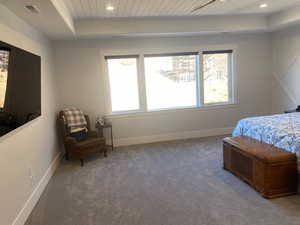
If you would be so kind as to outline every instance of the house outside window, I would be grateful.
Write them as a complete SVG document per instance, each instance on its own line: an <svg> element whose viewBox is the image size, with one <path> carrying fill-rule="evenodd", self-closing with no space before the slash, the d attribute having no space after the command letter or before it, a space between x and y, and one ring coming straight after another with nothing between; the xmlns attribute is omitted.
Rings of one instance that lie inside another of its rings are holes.
<svg viewBox="0 0 300 225"><path fill-rule="evenodd" d="M10 52L6 50L1 50L0 48L0 109L4 108L6 92L7 87L8 71L9 56Z"/></svg>

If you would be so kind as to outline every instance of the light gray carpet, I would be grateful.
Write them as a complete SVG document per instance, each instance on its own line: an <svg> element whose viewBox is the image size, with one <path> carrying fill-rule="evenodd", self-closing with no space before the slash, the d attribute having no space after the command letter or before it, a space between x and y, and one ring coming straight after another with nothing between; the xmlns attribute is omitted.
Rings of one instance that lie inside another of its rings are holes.
<svg viewBox="0 0 300 225"><path fill-rule="evenodd" d="M222 158L221 137L206 138L168 142L117 148L117 150L110 153L108 158L96 157L89 160L82 169L78 161L64 161L50 182L37 205L28 220L26 225L291 225L300 224L300 195L271 200L264 199L246 184L222 169Z"/></svg>

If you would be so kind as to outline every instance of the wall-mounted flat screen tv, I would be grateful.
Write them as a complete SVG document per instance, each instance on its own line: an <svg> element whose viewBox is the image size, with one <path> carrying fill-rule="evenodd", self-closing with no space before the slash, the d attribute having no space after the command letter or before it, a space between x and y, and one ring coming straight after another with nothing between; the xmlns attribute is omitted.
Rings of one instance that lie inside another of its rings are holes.
<svg viewBox="0 0 300 225"><path fill-rule="evenodd" d="M11 45L0 41L0 137L25 124L41 115L41 57Z"/></svg>

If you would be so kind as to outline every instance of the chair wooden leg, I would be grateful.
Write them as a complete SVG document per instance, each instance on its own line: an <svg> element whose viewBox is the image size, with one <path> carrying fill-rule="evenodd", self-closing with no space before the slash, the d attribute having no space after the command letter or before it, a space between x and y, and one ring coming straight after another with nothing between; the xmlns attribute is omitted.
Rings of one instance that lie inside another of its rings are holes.
<svg viewBox="0 0 300 225"><path fill-rule="evenodd" d="M104 157L107 157L107 148L105 148L104 151Z"/></svg>
<svg viewBox="0 0 300 225"><path fill-rule="evenodd" d="M82 168L84 165L84 160L82 159L80 159L81 164Z"/></svg>

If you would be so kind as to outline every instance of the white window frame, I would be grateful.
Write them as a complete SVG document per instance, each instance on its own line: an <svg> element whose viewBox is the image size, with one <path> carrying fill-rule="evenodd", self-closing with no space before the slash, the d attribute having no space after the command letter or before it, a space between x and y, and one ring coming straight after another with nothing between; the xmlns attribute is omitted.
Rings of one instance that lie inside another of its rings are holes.
<svg viewBox="0 0 300 225"><path fill-rule="evenodd" d="M198 103L199 99L199 93L198 95L199 87L199 82L198 84L199 76L199 65L197 64L199 59L199 52L197 51L186 51L182 52L182 51L180 52L175 52L169 53L171 52L165 53L161 53L147 54L143 54L143 58L145 58L144 55L156 55L169 56L173 56L179 54L178 56L180 56L180 54L184 55L185 54L192 55L196 56L196 66L197 66L195 71L196 79L196 91L195 89L196 97L196 105L194 106L184 106L170 107L155 109L148 109L147 106L145 112L155 112L171 110L190 109L200 108L199 107ZM144 70L143 76L145 80L146 79L145 77L146 75ZM145 88L146 96L146 100L147 98L147 92ZM145 87L146 89L146 83L144 83ZM189 54L191 53L196 53L194 54Z"/></svg>
<svg viewBox="0 0 300 225"><path fill-rule="evenodd" d="M142 60L140 59L140 55L138 54L128 54L124 55L113 55L108 57L115 57L116 59L121 58L128 56L128 58L136 58L137 79L138 93L139 108L135 110L128 110L116 111L112 111L111 93L110 86L110 81L108 69L108 63L106 58L104 56L105 70L105 74L107 74L106 79L106 97L107 103L109 106L109 114L127 114L132 113L143 112L144 107L143 104L144 101L142 99L142 88L140 84L143 83L143 82L140 75L142 71L141 72L141 68L140 64ZM138 57L132 57L133 55Z"/></svg>
<svg viewBox="0 0 300 225"><path fill-rule="evenodd" d="M227 54L230 54L230 57L228 57L227 65L228 69L228 75L229 73L228 80L228 101L226 102L206 103L204 103L204 85L203 76L204 72L202 69L201 74L201 95L202 93L201 102L201 106L213 106L218 105L235 104L236 100L235 95L234 97L235 92L234 90L235 86L234 81L234 64L233 66L234 61L233 59L235 51L231 49L229 49L233 52ZM203 59L204 51L201 52L201 57L202 59L200 60L202 68L203 68L204 59L203 61ZM212 52L217 51L215 52L221 51L217 54L223 54L221 53L224 50L209 50L205 52ZM224 53L225 55L226 53L226 52Z"/></svg>
<svg viewBox="0 0 300 225"><path fill-rule="evenodd" d="M238 103L237 96L236 73L236 57L238 50L236 46L230 45L221 45L219 46L202 47L194 48L163 49L144 49L134 50L112 51L103 52L100 54L103 61L102 66L102 72L104 75L105 101L106 109L106 115L109 117L124 117L142 115L149 115L155 113L161 113L176 112L184 110L212 110L235 107ZM197 104L196 106L186 107L164 108L155 110L147 110L147 98L145 78L145 74L144 55L153 54L165 54L165 55L177 53L184 53L187 52L198 52L197 62L196 75L196 84ZM137 62L137 73L139 101L139 109L137 110L121 111L113 112L112 109L108 69L107 61L104 57L111 56L123 56L126 55L138 55ZM203 66L203 51L220 51L222 50L232 50L231 56L228 61L229 74L228 90L229 94L229 98L228 102L220 103L214 103L204 104L204 83L202 74L203 74Z"/></svg>

